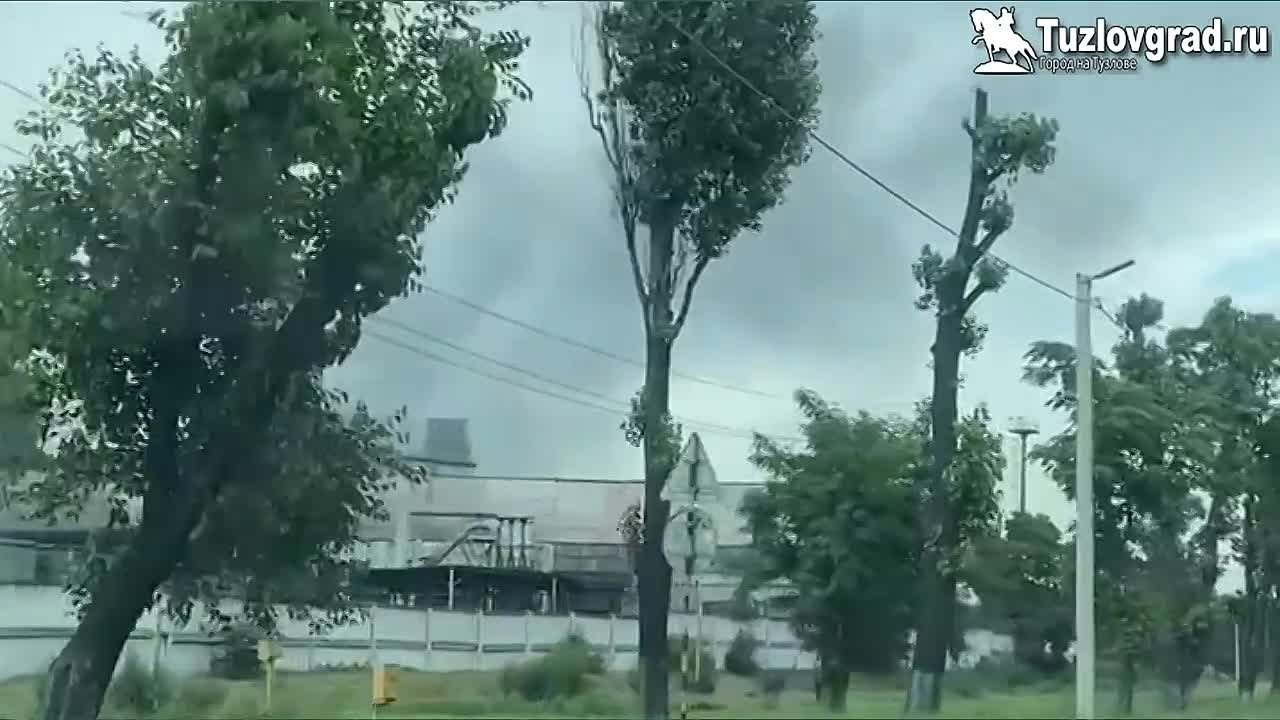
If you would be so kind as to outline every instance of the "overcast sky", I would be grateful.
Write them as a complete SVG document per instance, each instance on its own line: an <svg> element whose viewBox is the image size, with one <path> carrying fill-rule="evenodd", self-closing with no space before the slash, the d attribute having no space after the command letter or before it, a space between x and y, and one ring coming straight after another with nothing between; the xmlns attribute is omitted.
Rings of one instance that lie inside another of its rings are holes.
<svg viewBox="0 0 1280 720"><path fill-rule="evenodd" d="M1061 288L1072 288L1075 272L1093 272L1132 257L1138 266L1100 284L1097 292L1113 305L1143 290L1166 301L1169 324L1194 323L1215 297L1228 293L1255 310L1275 310L1276 292L1267 283L1280 256L1280 187L1263 171L1280 138L1272 59L1175 56L1162 66L1143 65L1137 73L982 78L994 113L1030 111L1060 119L1058 162L1042 177L1028 177L1015 189L1016 223L996 249L1000 255ZM931 317L912 308L911 262L924 242L949 246L948 237L817 147L810 162L797 170L784 204L766 216L762 233L743 237L707 272L674 358L677 370L774 394L764 398L677 379L671 400L678 416L734 427L794 435L797 419L787 394L807 386L850 409L904 412L927 391ZM535 101L514 108L509 131L475 151L458 200L427 231L427 283L493 310L629 357L642 357L642 330L601 157L586 124L571 53L580 15L575 5L516 7L498 19L533 36L523 75L536 92ZM823 136L953 227L959 224L967 177L967 142L959 123L970 111L982 49L970 44L969 5L832 3L820 3ZM504 385L369 338L332 380L385 412L406 404L412 416L468 416L480 473L638 478L642 459L616 428L622 416ZM1031 415L1049 432L1062 423L1041 408L1046 394L1019 382L1020 356L1034 339L1072 339L1073 306L1067 299L1015 275L1004 290L977 307L992 329L981 357L964 365L963 407L986 402L1003 426L1011 415ZM385 315L485 355L622 402L641 384L642 370L558 343L426 293L397 303ZM0 3L0 79L32 89L70 47L160 48L156 32L112 3L13 3ZM1228 24L1280 25L1280 6L1257 3L1099 4L1018 2L1019 29L1036 43L1035 16L1056 15L1075 23L1203 24L1216 13ZM747 440L701 432L722 480L759 479L746 460ZM1028 504L1065 524L1070 512L1060 493L1033 469ZM20 142L6 124L31 107L29 101L0 89L0 142ZM381 326L378 330L474 368L479 360ZM1110 346L1116 335L1096 317L1095 346ZM504 369L483 366L490 373L537 385Z"/></svg>

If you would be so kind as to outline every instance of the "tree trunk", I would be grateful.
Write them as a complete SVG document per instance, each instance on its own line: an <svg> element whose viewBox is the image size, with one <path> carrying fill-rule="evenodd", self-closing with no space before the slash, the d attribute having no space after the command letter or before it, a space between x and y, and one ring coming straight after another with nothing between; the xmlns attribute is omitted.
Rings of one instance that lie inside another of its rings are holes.
<svg viewBox="0 0 1280 720"><path fill-rule="evenodd" d="M843 714L847 709L847 698L850 681L850 673L847 667L840 663L825 663L822 670L822 678L823 698L829 711Z"/></svg>
<svg viewBox="0 0 1280 720"><path fill-rule="evenodd" d="M931 430L928 502L924 510L924 546L921 559L920 608L912 665L912 676L906 703L908 712L935 713L941 708L942 681L955 622L956 577L949 566L951 554L959 544L959 527L950 504L951 479L950 471L956 448L957 399L960 357L964 349L963 321L969 306L982 292L976 287L972 298L965 297L973 268L987 248L977 242L984 204L992 179L981 155L980 132L986 123L988 99L984 89L975 91L970 178L964 215L950 269L936 281L936 329L933 347L933 380L931 402Z"/></svg>
<svg viewBox="0 0 1280 720"><path fill-rule="evenodd" d="M74 634L50 666L46 693L43 699L44 720L96 720L120 655L139 618L151 603L156 591L176 566L181 542L156 542L156 537L139 534L96 590Z"/></svg>
<svg viewBox="0 0 1280 720"><path fill-rule="evenodd" d="M907 709L915 713L934 713L941 708L942 682L955 619L956 578L947 565L951 552L957 545L956 525L949 502L950 488L950 467L955 453L959 359L962 349L962 313L939 314L934 346L934 377L931 410L931 432L928 501L925 510L926 546L922 555L921 577L922 610L913 653L911 685L908 692Z"/></svg>
<svg viewBox="0 0 1280 720"><path fill-rule="evenodd" d="M1280 697L1280 604L1275 596L1268 598L1268 625L1266 653L1270 666L1270 678L1269 695L1273 698Z"/></svg>
<svg viewBox="0 0 1280 720"><path fill-rule="evenodd" d="M669 663L668 630L672 571L663 548L670 504L661 497L674 459L666 432L669 409L670 378L673 337L672 291L670 275L675 225L679 207L670 202L656 203L650 215L648 314L646 340L646 370L643 394L644 432L642 440L645 471L644 500L644 534L639 573L640 651L643 669L643 709L645 720L665 720L669 710Z"/></svg>
<svg viewBox="0 0 1280 720"><path fill-rule="evenodd" d="M1130 655L1126 655L1122 660L1117 686L1117 713L1126 716L1132 715L1134 707L1134 698L1137 679L1137 672L1136 659Z"/></svg>
<svg viewBox="0 0 1280 720"><path fill-rule="evenodd" d="M1245 546L1242 561L1245 588L1243 597L1239 636L1240 672L1237 689L1240 698L1250 702L1255 696L1257 678L1261 669L1259 665L1262 656L1260 638L1262 628L1261 617L1261 591L1258 581L1258 571L1261 564L1255 503L1254 498L1246 498L1243 509L1243 536Z"/></svg>

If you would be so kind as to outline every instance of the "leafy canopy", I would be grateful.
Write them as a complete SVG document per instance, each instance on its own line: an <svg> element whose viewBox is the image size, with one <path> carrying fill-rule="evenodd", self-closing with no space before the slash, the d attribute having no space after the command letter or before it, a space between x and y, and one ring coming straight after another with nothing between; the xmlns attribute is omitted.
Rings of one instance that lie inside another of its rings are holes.
<svg viewBox="0 0 1280 720"><path fill-rule="evenodd" d="M614 71L601 95L603 102L620 102L628 109L626 134L633 177L654 197L674 199L688 207L680 226L700 254L715 258L741 229L758 230L761 215L780 201L791 167L805 160L820 89L812 46L818 30L811 3L792 0L740 2L723 0L701 3L624 1L604 11L603 31L612 41L610 58ZM732 60L736 76L710 59L711 55ZM689 32L698 40L690 41L680 30Z"/></svg>
<svg viewBox="0 0 1280 720"><path fill-rule="evenodd" d="M89 497L109 496L113 522L152 540L148 554L168 545L190 546L173 581L178 602L212 588L209 578L311 576L280 593L303 604L342 585L344 569L337 552L350 545L358 518L378 514L377 489L388 474L417 475L395 459L390 429L321 388L320 371L348 357L358 341L361 320L415 287L421 268L420 232L464 176L463 152L505 127L507 95L529 95L513 73L527 41L513 32L483 33L474 23L475 3L437 1L422 3L199 3L186 5L176 21L153 16L170 50L160 65L102 50L92 57L74 51L40 91L47 105L17 125L33 144L32 159L8 169L0 180L0 240L6 262L35 285L25 318L42 354L36 395L50 428L73 426L48 474L25 489L24 499L42 518L76 512ZM111 564L101 556L91 563L84 590Z"/></svg>
<svg viewBox="0 0 1280 720"><path fill-rule="evenodd" d="M921 439L907 422L878 419L864 413L851 417L810 391L799 391L795 397L805 421L802 427L808 447L793 451L758 435L751 461L770 476L763 489L746 497L741 509L761 564L757 581L786 578L798 593L793 621L800 638L819 653L825 664L882 672L893 668L904 652L914 606L911 599L921 542L917 517L917 490L914 477L922 457Z"/></svg>

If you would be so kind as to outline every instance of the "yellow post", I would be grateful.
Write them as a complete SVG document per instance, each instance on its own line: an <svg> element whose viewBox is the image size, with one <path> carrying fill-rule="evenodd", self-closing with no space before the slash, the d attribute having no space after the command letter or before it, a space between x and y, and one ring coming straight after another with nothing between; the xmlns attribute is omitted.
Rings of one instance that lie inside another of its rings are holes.
<svg viewBox="0 0 1280 720"><path fill-rule="evenodd" d="M371 703L376 717L376 707L392 704L397 699L394 684L394 677L390 670L378 666L373 669Z"/></svg>
<svg viewBox="0 0 1280 720"><path fill-rule="evenodd" d="M681 689L681 707L680 714L681 720L686 720L688 716L688 693L691 682L688 674L689 666L689 649L690 645L688 633L686 629L682 638L682 651L680 655Z"/></svg>
<svg viewBox="0 0 1280 720"><path fill-rule="evenodd" d="M284 655L278 643L270 639L263 639L258 642L258 657L264 668L264 704L266 712L270 710L272 702L274 675L274 668L277 661Z"/></svg>
<svg viewBox="0 0 1280 720"><path fill-rule="evenodd" d="M272 704L272 694L274 679L274 661L268 661L266 664L266 674L265 679L266 683L265 694L265 709L270 712Z"/></svg>

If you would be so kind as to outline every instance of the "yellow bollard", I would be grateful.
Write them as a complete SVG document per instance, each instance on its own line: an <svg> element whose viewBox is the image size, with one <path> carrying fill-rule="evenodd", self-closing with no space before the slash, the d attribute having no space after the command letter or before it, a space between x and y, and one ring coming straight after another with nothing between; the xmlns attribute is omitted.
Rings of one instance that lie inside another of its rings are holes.
<svg viewBox="0 0 1280 720"><path fill-rule="evenodd" d="M388 705L395 702L397 698L395 687L395 678L390 670L383 668L375 668L373 676L371 704L376 707Z"/></svg>
<svg viewBox="0 0 1280 720"><path fill-rule="evenodd" d="M269 712L271 708L274 682L274 668L277 661L283 657L283 651L276 641L268 639L258 641L258 658L264 667L264 709Z"/></svg>

